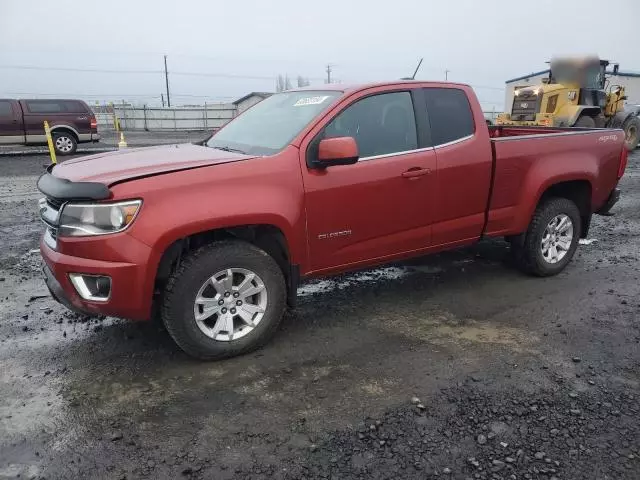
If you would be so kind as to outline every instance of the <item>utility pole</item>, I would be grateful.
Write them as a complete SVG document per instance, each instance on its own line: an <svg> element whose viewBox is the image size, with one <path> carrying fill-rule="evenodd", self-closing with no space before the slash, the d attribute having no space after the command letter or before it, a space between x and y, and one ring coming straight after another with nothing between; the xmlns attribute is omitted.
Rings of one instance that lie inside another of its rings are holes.
<svg viewBox="0 0 640 480"><path fill-rule="evenodd" d="M445 81L449 80L448 79L448 73L451 71L447 69L446 71L445 69Z"/></svg>
<svg viewBox="0 0 640 480"><path fill-rule="evenodd" d="M331 83L331 74L332 70L331 68L331 64L327 64L326 71L327 75L327 79L326 83L329 84Z"/></svg>
<svg viewBox="0 0 640 480"><path fill-rule="evenodd" d="M171 107L170 98L169 87L169 83L167 65L167 55L164 55L164 61L165 81L166 85L167 105L169 107Z"/></svg>
<svg viewBox="0 0 640 480"><path fill-rule="evenodd" d="M162 106L164 109L165 105L164 94L162 93L161 94L161 98Z"/></svg>

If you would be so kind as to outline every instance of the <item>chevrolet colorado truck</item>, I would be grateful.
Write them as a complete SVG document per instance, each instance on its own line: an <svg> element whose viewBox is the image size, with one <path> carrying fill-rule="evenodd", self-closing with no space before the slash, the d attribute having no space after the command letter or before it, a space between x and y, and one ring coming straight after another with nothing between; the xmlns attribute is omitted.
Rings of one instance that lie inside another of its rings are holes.
<svg viewBox="0 0 640 480"><path fill-rule="evenodd" d="M22 100L0 99L0 145L46 145L47 141L44 129L44 120L49 122L54 147L58 155L70 155L76 152L78 143L98 142L100 138L97 128L97 121L95 115L85 102L78 100L66 100L44 99Z"/></svg>
<svg viewBox="0 0 640 480"><path fill-rule="evenodd" d="M628 161L622 130L488 126L472 88L461 84L410 81L359 86L326 85L321 89L304 89L272 95L236 118L201 144L186 144L136 149L76 158L50 168L39 180L41 216L47 226L41 244L46 283L56 300L76 311L145 321L159 314L170 335L185 352L202 359L217 359L247 352L265 343L275 333L287 305L293 305L300 280L326 276L469 245L485 237L506 237L522 270L538 276L556 275L571 261L580 238L586 236L593 213L607 213L619 198L618 184Z"/></svg>

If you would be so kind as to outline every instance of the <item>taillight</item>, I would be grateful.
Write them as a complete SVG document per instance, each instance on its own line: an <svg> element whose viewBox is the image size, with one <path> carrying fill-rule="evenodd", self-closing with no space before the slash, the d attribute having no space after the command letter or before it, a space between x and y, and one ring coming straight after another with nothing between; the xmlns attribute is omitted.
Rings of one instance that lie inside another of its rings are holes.
<svg viewBox="0 0 640 480"><path fill-rule="evenodd" d="M91 129L97 129L97 120L95 116L92 116L90 120L90 125Z"/></svg>
<svg viewBox="0 0 640 480"><path fill-rule="evenodd" d="M628 152L625 146L623 146L622 149L617 177L618 177L619 180L624 174L628 161Z"/></svg>

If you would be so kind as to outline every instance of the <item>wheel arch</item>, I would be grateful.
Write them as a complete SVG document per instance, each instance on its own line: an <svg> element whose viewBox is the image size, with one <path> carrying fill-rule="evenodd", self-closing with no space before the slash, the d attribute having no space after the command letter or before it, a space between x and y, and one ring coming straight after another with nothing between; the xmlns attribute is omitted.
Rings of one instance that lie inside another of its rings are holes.
<svg viewBox="0 0 640 480"><path fill-rule="evenodd" d="M538 207L546 201L552 198L565 198L574 202L579 210L582 224L581 227L580 238L586 238L589 230L592 216L592 185L590 181L586 179L574 179L572 180L559 181L548 185L543 189L530 210L527 220L527 226L533 218ZM520 233L506 236L505 238L511 243L523 247L527 230L526 226L520 229Z"/></svg>
<svg viewBox="0 0 640 480"><path fill-rule="evenodd" d="M592 213L592 185L590 181L585 179L572 180L555 183L547 187L543 192L536 204L536 207L545 201L550 198L565 198L574 202L579 209L582 223L580 238L586 238L590 225Z"/></svg>
<svg viewBox="0 0 640 480"><path fill-rule="evenodd" d="M574 126L581 116L588 116L594 118L598 115L602 113L602 109L599 107L586 106L582 107L580 106L575 109L570 118L568 122L570 126Z"/></svg>
<svg viewBox="0 0 640 480"><path fill-rule="evenodd" d="M287 286L287 301L289 305L294 306L299 279L299 267L292 263L290 246L285 234L281 228L272 224L247 224L196 231L174 240L163 251L153 273L153 291L154 295L162 292L164 285L172 273L180 264L182 257L190 252L203 246L223 240L240 240L251 244L261 249L273 258L281 269L285 278Z"/></svg>
<svg viewBox="0 0 640 480"><path fill-rule="evenodd" d="M68 125L64 124L60 125L56 125L54 126L50 129L52 134L59 132L65 132L70 134L73 135L77 143L79 140L79 132L74 128Z"/></svg>

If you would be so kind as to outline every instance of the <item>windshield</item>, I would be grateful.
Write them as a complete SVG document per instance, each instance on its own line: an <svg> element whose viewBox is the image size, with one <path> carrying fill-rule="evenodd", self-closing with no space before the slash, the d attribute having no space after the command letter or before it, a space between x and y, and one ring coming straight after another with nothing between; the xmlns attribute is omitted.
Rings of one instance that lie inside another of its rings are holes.
<svg viewBox="0 0 640 480"><path fill-rule="evenodd" d="M256 155L270 155L278 152L291 142L309 122L328 107L343 92L335 91L296 91L276 94L269 97L248 110L225 126L207 141L207 146L210 147Z"/></svg>

